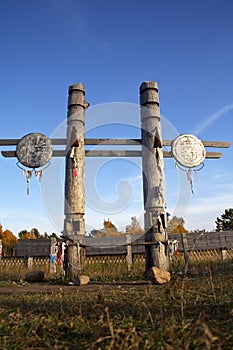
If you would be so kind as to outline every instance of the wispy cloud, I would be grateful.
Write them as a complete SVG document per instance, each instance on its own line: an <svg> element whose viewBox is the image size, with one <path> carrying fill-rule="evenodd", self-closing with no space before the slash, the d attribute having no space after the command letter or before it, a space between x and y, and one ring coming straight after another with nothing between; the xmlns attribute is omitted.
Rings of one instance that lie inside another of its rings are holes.
<svg viewBox="0 0 233 350"><path fill-rule="evenodd" d="M112 56L112 49L108 41L104 40L106 41L101 42L99 45L100 50L102 50L105 55L109 58L113 57Z"/></svg>
<svg viewBox="0 0 233 350"><path fill-rule="evenodd" d="M75 32L80 34L82 35L88 29L87 20L87 10L84 2L80 0L50 0L49 4L50 4L51 11L57 16L59 17L60 21L63 25L68 25L72 27Z"/></svg>
<svg viewBox="0 0 233 350"><path fill-rule="evenodd" d="M202 123L197 126L194 132L195 134L199 134L202 132L214 122L222 116L228 112L232 110L233 110L233 102L232 104L228 104L223 107L216 112L211 115L205 119L204 119Z"/></svg>
<svg viewBox="0 0 233 350"><path fill-rule="evenodd" d="M232 192L231 192L220 195L218 193L216 194L210 195L204 198L200 198L192 203L188 211L187 215L185 215L185 219L187 226L188 230L199 229L204 228L208 230L211 230L215 228L215 219L223 214L225 209L231 208L233 206L232 197Z"/></svg>

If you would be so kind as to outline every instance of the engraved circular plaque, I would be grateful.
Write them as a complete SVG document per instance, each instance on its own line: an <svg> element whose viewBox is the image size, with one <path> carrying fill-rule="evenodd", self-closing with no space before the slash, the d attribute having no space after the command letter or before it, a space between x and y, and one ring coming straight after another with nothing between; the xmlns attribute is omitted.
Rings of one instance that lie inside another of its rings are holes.
<svg viewBox="0 0 233 350"><path fill-rule="evenodd" d="M206 151L205 148L200 139L199 140L196 136L189 134L183 134L179 136L172 142L171 151L172 151L172 155L177 162L183 166L186 167L190 168L195 167L201 164L204 160L206 155Z"/></svg>
<svg viewBox="0 0 233 350"><path fill-rule="evenodd" d="M52 156L52 145L50 139L44 135L40 133L32 133L27 135L26 135L18 141L16 148L16 155L20 163L27 167L32 168L38 168L48 163Z"/></svg>

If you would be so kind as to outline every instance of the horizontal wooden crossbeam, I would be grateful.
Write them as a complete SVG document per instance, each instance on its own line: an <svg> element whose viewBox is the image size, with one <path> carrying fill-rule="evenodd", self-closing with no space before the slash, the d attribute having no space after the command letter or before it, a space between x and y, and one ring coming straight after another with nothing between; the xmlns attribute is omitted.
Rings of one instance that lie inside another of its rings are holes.
<svg viewBox="0 0 233 350"><path fill-rule="evenodd" d="M142 154L141 150L85 150L85 157L141 157ZM85 145L101 145L103 146L108 145L115 146L120 145L137 146L141 145L141 139L129 139L93 138L85 138ZM229 142L207 141L201 141L205 147L222 148L226 148L230 147L231 143ZM16 146L19 140L20 139L0 139L0 146ZM51 142L53 146L62 146L66 145L66 138L51 138ZM206 158L211 159L216 159L222 156L222 152L206 152ZM66 157L66 150L53 150L53 157ZM16 157L16 151L12 150L6 151L5 150L1 152L4 157ZM163 140L163 146L171 146L173 140ZM164 158L172 158L171 152L167 151L163 151Z"/></svg>
<svg viewBox="0 0 233 350"><path fill-rule="evenodd" d="M141 139L121 139L99 138L86 138L85 140L85 144L88 145L97 145L101 144L112 145L137 145L141 144ZM208 141L202 141L202 142L205 147L224 148L228 148L231 146L230 142ZM19 139L0 139L0 146L14 146L18 144ZM51 138L51 141L52 145L66 145L66 139L64 138L54 138L56 139ZM163 140L163 146L171 146L172 142L172 140Z"/></svg>
<svg viewBox="0 0 233 350"><path fill-rule="evenodd" d="M139 150L140 151L128 150L86 150L85 152L85 156L88 157L141 157L143 153ZM211 159L216 159L221 158L222 154L221 152L206 152L206 158ZM66 155L66 151L64 150L53 150L53 152L52 156L55 157L65 157ZM3 151L1 152L4 157L16 157L16 151ZM163 154L164 158L172 158L172 156L171 152L165 151L163 151Z"/></svg>

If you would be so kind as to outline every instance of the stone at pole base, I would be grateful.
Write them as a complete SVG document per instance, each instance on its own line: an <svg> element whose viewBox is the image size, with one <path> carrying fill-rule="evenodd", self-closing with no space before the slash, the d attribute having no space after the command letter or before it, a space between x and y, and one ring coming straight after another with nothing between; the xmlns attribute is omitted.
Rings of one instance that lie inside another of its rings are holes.
<svg viewBox="0 0 233 350"><path fill-rule="evenodd" d="M171 279L171 275L170 274L167 270L159 268L154 266L155 267L151 267L147 273L147 277L150 279L153 284L162 284L169 283Z"/></svg>

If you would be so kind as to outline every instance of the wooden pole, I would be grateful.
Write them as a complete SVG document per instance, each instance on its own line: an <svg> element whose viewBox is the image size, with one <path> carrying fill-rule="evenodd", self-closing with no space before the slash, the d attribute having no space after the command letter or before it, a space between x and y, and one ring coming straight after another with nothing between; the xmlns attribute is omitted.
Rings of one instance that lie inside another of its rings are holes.
<svg viewBox="0 0 233 350"><path fill-rule="evenodd" d="M183 248L185 264L185 269L184 273L187 274L191 273L190 272L189 257L189 249L188 242L187 238L186 233L182 233L181 235Z"/></svg>
<svg viewBox="0 0 233 350"><path fill-rule="evenodd" d="M126 259L128 271L131 271L133 263L132 254L132 249L131 245L132 239L131 241L131 236L127 230L127 227L126 229L126 244L127 242L126 251Z"/></svg>
<svg viewBox="0 0 233 350"><path fill-rule="evenodd" d="M150 81L142 83L140 87L141 122L142 146L142 159L143 181L144 206L145 212L144 216L145 236L145 241L155 243L151 245L145 245L146 257L146 269L147 271L154 266L168 270L169 268L169 258L167 253L166 255L166 243L167 239L166 235L167 217L165 209L166 202L163 155L162 146L163 144L162 139L160 117L160 112L158 94L158 86L156 82Z"/></svg>
<svg viewBox="0 0 233 350"><path fill-rule="evenodd" d="M69 87L68 109L67 120L67 128L66 159L65 182L65 210L64 233L67 239L67 245L65 261L66 261L66 272L68 277L72 279L77 275L77 270L81 268L84 262L85 256L85 251L78 249L78 245L84 243L85 225L84 215L85 213L85 178L84 174L85 162L84 134L85 114L85 110L88 106L88 104L85 100L85 91L84 86L80 83L78 83ZM81 259L78 255L81 254Z"/></svg>

